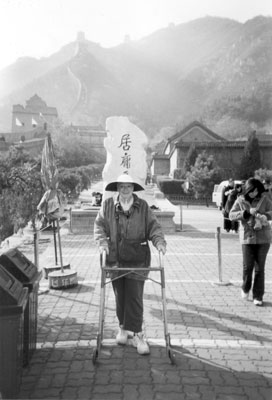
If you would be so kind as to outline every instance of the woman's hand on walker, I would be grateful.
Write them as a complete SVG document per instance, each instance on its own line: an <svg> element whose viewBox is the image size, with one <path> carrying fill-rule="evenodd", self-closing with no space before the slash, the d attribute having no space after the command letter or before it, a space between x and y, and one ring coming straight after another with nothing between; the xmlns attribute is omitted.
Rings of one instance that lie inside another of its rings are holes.
<svg viewBox="0 0 272 400"><path fill-rule="evenodd" d="M161 243L157 245L157 249L160 253L160 250L164 256L166 252L166 246L163 244Z"/></svg>
<svg viewBox="0 0 272 400"><path fill-rule="evenodd" d="M104 250L108 256L109 253L109 249L108 246L104 245L100 246L99 247L99 253L102 254L103 254Z"/></svg>

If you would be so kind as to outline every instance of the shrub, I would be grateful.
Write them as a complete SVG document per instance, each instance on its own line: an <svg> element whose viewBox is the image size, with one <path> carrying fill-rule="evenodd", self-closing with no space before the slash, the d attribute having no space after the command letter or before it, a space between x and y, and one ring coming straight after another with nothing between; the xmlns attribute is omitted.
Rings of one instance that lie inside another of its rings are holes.
<svg viewBox="0 0 272 400"><path fill-rule="evenodd" d="M253 172L261 167L261 160L259 144L255 131L254 131L249 134L248 140L245 146L244 153L241 162L240 169L240 173L241 179L247 179L255 174Z"/></svg>
<svg viewBox="0 0 272 400"><path fill-rule="evenodd" d="M272 170L263 169L259 168L261 169L256 170L254 174L254 177L258 179L263 182L263 181L267 180L271 182L272 182Z"/></svg>
<svg viewBox="0 0 272 400"><path fill-rule="evenodd" d="M197 158L195 164L191 169L191 170L187 175L189 181L192 186L193 191L196 198L204 198L211 197L213 189L215 183L220 181L220 170L215 163L213 155L208 155L204 150Z"/></svg>
<svg viewBox="0 0 272 400"><path fill-rule="evenodd" d="M35 220L37 213L37 206L43 194L43 189L40 177L39 165L26 163L19 166L10 166L9 161L8 161L1 164L1 177L4 177L4 171L6 171L4 182L2 179L1 186L2 189L0 197L1 206L0 225L0 235L2 241L20 228L25 226L30 221L32 222L32 226L35 227Z"/></svg>
<svg viewBox="0 0 272 400"><path fill-rule="evenodd" d="M184 176L184 170L180 168L176 168L178 169L174 169L173 173L173 177L175 180L179 180L183 178Z"/></svg>
<svg viewBox="0 0 272 400"><path fill-rule="evenodd" d="M161 192L167 195L171 195L169 194L176 195L181 195L185 194L184 190L182 186L183 185L185 181L183 180L159 178L158 177L157 182L158 186Z"/></svg>

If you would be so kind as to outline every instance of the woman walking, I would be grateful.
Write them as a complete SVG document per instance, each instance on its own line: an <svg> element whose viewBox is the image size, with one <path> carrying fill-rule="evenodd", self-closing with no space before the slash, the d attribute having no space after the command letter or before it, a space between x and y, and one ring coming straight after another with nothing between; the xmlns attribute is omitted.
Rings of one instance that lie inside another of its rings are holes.
<svg viewBox="0 0 272 400"><path fill-rule="evenodd" d="M262 306L265 289L265 264L271 241L271 227L268 221L272 219L272 202L269 198L262 183L257 179L251 178L246 181L244 188L244 194L238 197L229 213L230 221L241 221L240 240L242 245L243 261L243 280L241 294L243 299L248 300L250 290L252 289L253 301L256 306ZM253 270L254 272L253 288L252 286L252 280Z"/></svg>
<svg viewBox="0 0 272 400"><path fill-rule="evenodd" d="M142 331L143 317L143 299L144 285L150 263L150 252L148 241L152 241L153 245L165 255L166 249L166 243L161 227L152 211L146 201L140 198L133 192L145 189L133 180L129 175L124 174L118 177L117 181L109 183L104 190L117 192L115 196L107 199L103 202L99 212L95 221L94 233L96 242L98 243L100 253L105 251L107 255L106 262L107 266L112 267L116 266L119 268L147 268L146 272L141 272L137 273L133 272L120 277L121 272L113 272L115 278L112 280L112 284L116 301L116 312L119 322L119 331L116 337L117 344L126 345L129 336L129 332L133 332L132 341L133 346L136 347L139 354L149 354L149 347L145 339Z"/></svg>

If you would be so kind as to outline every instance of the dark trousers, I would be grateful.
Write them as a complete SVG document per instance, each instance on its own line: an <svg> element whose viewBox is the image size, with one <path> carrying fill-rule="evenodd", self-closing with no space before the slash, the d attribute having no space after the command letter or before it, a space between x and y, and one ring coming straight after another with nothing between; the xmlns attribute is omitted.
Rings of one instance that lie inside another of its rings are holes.
<svg viewBox="0 0 272 400"><path fill-rule="evenodd" d="M116 279L112 283L116 301L116 312L120 325L122 325L125 330L131 331L137 333L142 331L143 315L143 300L144 280L139 280L123 278Z"/></svg>
<svg viewBox="0 0 272 400"><path fill-rule="evenodd" d="M266 243L262 244L242 244L243 260L243 281L242 288L245 293L249 292L251 288L253 271L254 269L254 279L252 291L253 291L253 299L262 300L263 298L265 287L265 264L267 255L270 247L270 243Z"/></svg>

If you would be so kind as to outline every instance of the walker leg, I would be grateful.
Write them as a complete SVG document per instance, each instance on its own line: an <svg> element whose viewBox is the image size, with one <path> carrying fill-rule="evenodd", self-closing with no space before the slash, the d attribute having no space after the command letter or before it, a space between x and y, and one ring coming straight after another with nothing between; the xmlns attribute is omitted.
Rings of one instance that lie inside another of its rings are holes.
<svg viewBox="0 0 272 400"><path fill-rule="evenodd" d="M173 351L171 347L171 342L170 335L168 331L167 311L166 303L165 288L165 279L164 268L161 268L161 286L162 302L163 314L164 330L166 346L166 349L168 357L170 358L171 364L175 364L175 359Z"/></svg>
<svg viewBox="0 0 272 400"><path fill-rule="evenodd" d="M96 347L94 347L93 352L92 359L93 365L95 365L98 357L98 348Z"/></svg>
<svg viewBox="0 0 272 400"><path fill-rule="evenodd" d="M104 318L105 300L105 286L106 274L102 267L101 280L100 296L99 317L98 331L97 340L97 345L93 350L92 362L95 365L101 349L103 337Z"/></svg>

